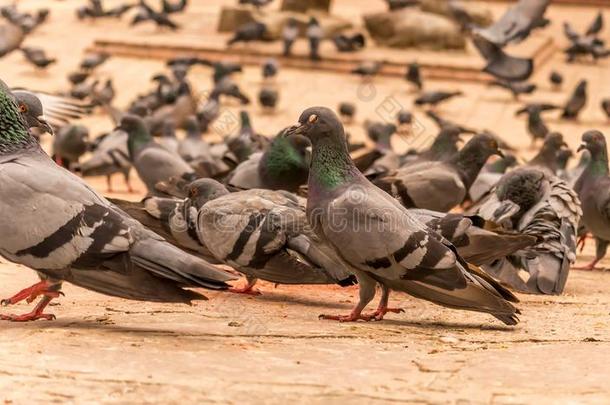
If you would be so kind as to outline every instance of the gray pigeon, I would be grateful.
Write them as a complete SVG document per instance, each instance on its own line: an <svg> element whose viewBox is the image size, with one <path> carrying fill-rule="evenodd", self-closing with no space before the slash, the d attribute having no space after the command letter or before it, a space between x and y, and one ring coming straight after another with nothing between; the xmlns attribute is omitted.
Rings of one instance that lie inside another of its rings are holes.
<svg viewBox="0 0 610 405"><path fill-rule="evenodd" d="M59 130L55 136L53 142L53 150L52 157L59 165L73 171L79 160L89 149L89 131L87 127L80 125L67 125Z"/></svg>
<svg viewBox="0 0 610 405"><path fill-rule="evenodd" d="M310 156L308 150L310 145L307 139L301 136L288 136L282 131L273 140L266 151L252 154L249 159L241 163L235 168L226 181L228 185L239 190L256 189L283 190L291 192L297 192L300 186L305 184L308 177Z"/></svg>
<svg viewBox="0 0 610 405"><path fill-rule="evenodd" d="M405 75L405 79L416 87L418 91L421 91L423 87L423 84L421 72L419 64L417 62L413 62L408 65L407 70Z"/></svg>
<svg viewBox="0 0 610 405"><path fill-rule="evenodd" d="M118 173L122 173L129 193L135 192L130 183L130 172L132 165L129 154L128 147L128 136L126 132L122 130L116 130L112 132L96 138L91 145L92 153L89 159L79 165L79 170L83 177L100 176L106 176L107 182L107 192L112 193L113 191L111 180L112 175Z"/></svg>
<svg viewBox="0 0 610 405"><path fill-rule="evenodd" d="M515 156L506 154L505 157L498 159L495 162L485 165L468 191L468 196L471 201L475 203L480 200L483 196L487 195L490 191L497 183L508 169L516 165L517 163Z"/></svg>
<svg viewBox="0 0 610 405"><path fill-rule="evenodd" d="M454 97L463 95L464 94L460 91L447 92L443 91L429 91L423 93L415 99L414 103L419 106L429 105L434 107L440 103L448 100Z"/></svg>
<svg viewBox="0 0 610 405"><path fill-rule="evenodd" d="M587 80L582 79L578 84L574 90L572 94L566 103L563 111L562 118L569 119L574 119L578 118L579 113L585 106L587 102Z"/></svg>
<svg viewBox="0 0 610 405"><path fill-rule="evenodd" d="M0 24L0 58L18 49L21 45L26 35L25 31L19 26L11 23Z"/></svg>
<svg viewBox="0 0 610 405"><path fill-rule="evenodd" d="M187 186L187 198L182 201L152 197L144 201L145 208L150 215L162 221L178 243L186 248L204 253L209 251L222 262L233 267L247 277L246 287L230 289L232 292L257 294L253 288L258 278L280 284L330 284L351 285L354 281L347 265L341 263L333 249L326 245L315 235L307 222L304 199L283 191L249 190L230 194L223 185L212 179L199 179Z"/></svg>
<svg viewBox="0 0 610 405"><path fill-rule="evenodd" d="M28 47L21 47L21 51L22 51L27 61L32 64L39 69L45 69L51 65L57 62L57 59L48 57L45 52L42 48Z"/></svg>
<svg viewBox="0 0 610 405"><path fill-rule="evenodd" d="M389 194L397 198L402 205L408 208L424 208L442 212L446 212L464 201L471 186L489 157L495 154L502 156L495 139L485 134L479 134L474 137L453 157L449 160L444 162L432 161L425 161L405 166L378 179L374 183Z"/></svg>
<svg viewBox="0 0 610 405"><path fill-rule="evenodd" d="M608 166L608 155L605 137L601 132L594 130L584 132L579 150L587 150L590 154L590 159L586 167L576 182L574 188L582 202L583 214L582 219L585 226L592 234L596 242L596 254L593 261L580 269L594 270L598 262L604 258L610 239L610 180Z"/></svg>
<svg viewBox="0 0 610 405"><path fill-rule="evenodd" d="M173 178L179 178L188 181L195 180L196 175L192 167L186 162L176 153L169 152L153 140L145 125L143 120L139 117L131 115L126 115L122 120L118 129L124 130L128 135L128 149L130 159L139 176L147 188L148 195L162 195L155 187L158 183Z"/></svg>
<svg viewBox="0 0 610 405"><path fill-rule="evenodd" d="M183 287L201 287L219 290L226 289L233 277L200 259L188 255L145 228L94 191L78 177L56 165L29 133L8 88L0 82L0 114L3 118L0 124L1 205L0 224L4 231L0 240L0 253L5 259L34 269L43 277L42 281L10 298L1 301L4 306L43 297L31 313L23 315L2 315L1 319L13 321L30 321L40 319L54 319L53 315L43 312L50 301L60 295L61 282L65 281L104 294L135 300L187 303L195 299L206 299L200 294Z"/></svg>
<svg viewBox="0 0 610 405"><path fill-rule="evenodd" d="M515 231L538 238L538 242L531 247L484 267L489 272L518 291L537 294L561 294L566 284L570 267L576 259L576 233L582 212L579 199L576 194L564 181L557 177L544 165L533 166L529 165L512 171L503 176L489 195L470 211L508 230ZM538 158L533 164L539 164Z"/></svg>
<svg viewBox="0 0 610 405"><path fill-rule="evenodd" d="M542 112L558 109L559 107L551 104L539 103L526 104L526 105L514 114L518 116L527 113L527 128L532 140L532 145L534 145L538 139L544 139L549 132L549 128L544 121L541 115Z"/></svg>
<svg viewBox="0 0 610 405"><path fill-rule="evenodd" d="M291 132L307 136L312 141L313 151L308 188L307 214L310 223L319 237L333 246L343 259L354 268L360 290L360 300L349 316L321 316L326 319L345 321L380 319L389 311L388 304L390 290L402 291L423 299L452 308L490 313L508 325L516 325L518 311L509 301L518 302L515 296L473 265L469 265L458 255L454 246L420 221L394 199L368 181L355 167L347 151L344 130L339 120L331 110L323 107L314 107L304 111ZM383 294L377 311L371 315L361 313L374 297L376 284L381 284Z"/></svg>
<svg viewBox="0 0 610 405"><path fill-rule="evenodd" d="M520 95L525 94L530 94L534 92L537 87L535 84L524 82L516 82L500 80L494 80L490 82L490 86L494 86L502 88L507 90L511 92L515 100L518 100Z"/></svg>

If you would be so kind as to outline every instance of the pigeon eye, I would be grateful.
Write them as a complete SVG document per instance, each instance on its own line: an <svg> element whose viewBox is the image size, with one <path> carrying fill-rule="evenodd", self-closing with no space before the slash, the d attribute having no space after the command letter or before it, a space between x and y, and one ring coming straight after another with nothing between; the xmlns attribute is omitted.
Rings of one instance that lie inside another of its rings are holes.
<svg viewBox="0 0 610 405"><path fill-rule="evenodd" d="M316 114L311 114L308 119L308 122L311 124L315 123L317 121L318 117Z"/></svg>
<svg viewBox="0 0 610 405"><path fill-rule="evenodd" d="M19 111L22 113L28 112L26 111L28 110L26 105L24 104L20 104L19 107Z"/></svg>

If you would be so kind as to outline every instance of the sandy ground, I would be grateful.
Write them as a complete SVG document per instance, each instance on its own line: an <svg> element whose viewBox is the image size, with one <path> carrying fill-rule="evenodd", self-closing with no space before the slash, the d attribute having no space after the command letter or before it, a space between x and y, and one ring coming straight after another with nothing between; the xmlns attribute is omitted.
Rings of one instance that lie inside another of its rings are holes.
<svg viewBox="0 0 610 405"><path fill-rule="evenodd" d="M208 293L210 300L191 307L128 302L99 295L66 285L65 294L50 310L58 316L58 321L27 324L2 323L0 335L0 401L7 403L177 403L192 402L317 403L379 403L394 402L523 404L528 403L609 403L610 345L608 321L610 313L610 272L572 272L563 297L522 296L522 322L515 328L504 327L488 316L447 310L403 295L394 295L392 303L405 309L403 314L389 315L384 322L344 324L317 320L318 313L347 313L357 297L356 288L278 286L262 283L260 298L222 293ZM358 121L347 129L360 138L362 120L388 118L388 106L411 109L414 96L402 80L378 78L370 85L363 85L358 79L330 73L302 72L284 69L279 79L284 91L278 113L264 116L257 105L248 106L258 130L269 135L294 122L303 108L316 104L334 106L345 99L357 103ZM51 22L27 40L29 45L41 45L61 61L43 74L22 63L22 56L16 53L0 60L2 79L12 85L52 91L66 89L65 73L75 69L84 49L109 32L154 37L167 35L147 26L128 31L125 21L91 25L76 22L71 11L82 1L48 2L53 10ZM600 98L610 95L609 64L565 65L559 53L532 78L540 85L540 91L524 100L542 100L562 103L579 78L590 79L590 102L579 123L562 123L549 114L551 128L562 131L573 148L584 130L596 127L610 134L609 127L598 106ZM467 94L444 105L440 112L453 120L480 128L490 128L519 148L523 157L531 156L524 120L512 117L518 106L507 93L478 84L434 81L427 84L430 89L461 89ZM123 106L137 93L150 88L149 78L163 67L161 61L114 58L99 70L99 78L113 77L118 90L117 105ZM3 262L0 266L0 296L7 296L37 280L30 270ZM550 16L557 21L549 31L562 46L560 22L568 18L579 30L586 26L596 10L553 6ZM191 30L211 31L219 5L228 1L193 2L203 17L195 22L180 17ZM418 133L410 142L397 141L398 148L421 147L430 142L437 129L416 109ZM259 69L249 68L236 79L254 97L260 83ZM381 1L341 0L334 7L353 17L356 7L379 8ZM565 92L551 92L545 79L552 67L566 75ZM95 135L112 127L112 122L100 114L85 120ZM200 92L209 88L209 71L198 67L190 78ZM590 261L594 249L590 243L578 261ZM234 117L240 107L229 104L222 113ZM19 2L26 8L34 8L41 2L31 0ZM231 125L217 129L219 136L237 129ZM90 180L101 191L105 191L103 179ZM118 194L112 196L137 199L142 195ZM29 310L25 304L11 309L19 313ZM504 5L490 5L496 15Z"/></svg>

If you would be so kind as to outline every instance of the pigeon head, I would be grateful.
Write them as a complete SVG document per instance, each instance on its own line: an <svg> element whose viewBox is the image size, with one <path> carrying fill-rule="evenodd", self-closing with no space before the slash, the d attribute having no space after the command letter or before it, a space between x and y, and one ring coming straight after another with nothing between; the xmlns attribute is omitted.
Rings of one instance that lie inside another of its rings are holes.
<svg viewBox="0 0 610 405"><path fill-rule="evenodd" d="M54 131L50 124L45 120L43 106L39 98L34 94L27 91L17 90L12 93L17 103L19 111L22 115L28 128L38 128L52 135Z"/></svg>
<svg viewBox="0 0 610 405"><path fill-rule="evenodd" d="M547 148L556 152L560 150L562 147L566 147L568 146L564 140L563 135L558 132L551 132L546 136L544 141L543 148Z"/></svg>
<svg viewBox="0 0 610 405"><path fill-rule="evenodd" d="M149 143L152 139L147 127L145 123L141 117L135 115L127 114L121 120L120 125L115 129L125 131L128 135L128 148L130 156L132 159L140 148Z"/></svg>
<svg viewBox="0 0 610 405"><path fill-rule="evenodd" d="M215 199L229 194L229 192L225 186L217 181L209 178L195 180L186 187L187 195L193 206L199 209L208 202Z"/></svg>
<svg viewBox="0 0 610 405"><path fill-rule="evenodd" d="M589 151L594 159L603 155L605 156L607 152L606 149L606 141L604 135L599 131L595 130L591 130L586 132L582 135L582 142L578 149L579 152L585 149Z"/></svg>
<svg viewBox="0 0 610 405"><path fill-rule="evenodd" d="M462 148L461 152L468 152L485 157L485 159L493 155L497 155L504 158L504 155L501 150L500 151L498 141L494 137L489 134L485 133L480 134L476 135Z"/></svg>
<svg viewBox="0 0 610 405"><path fill-rule="evenodd" d="M331 109L324 107L313 107L305 110L301 115L299 119L298 124L288 129L287 133L302 135L310 139L313 145L325 138L334 139L338 139L344 142L345 140L344 129L338 117Z"/></svg>

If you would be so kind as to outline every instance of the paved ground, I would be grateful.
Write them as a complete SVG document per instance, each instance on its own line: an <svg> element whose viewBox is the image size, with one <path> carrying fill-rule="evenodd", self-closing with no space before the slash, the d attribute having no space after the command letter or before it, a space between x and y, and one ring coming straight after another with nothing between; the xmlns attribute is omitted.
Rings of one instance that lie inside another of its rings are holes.
<svg viewBox="0 0 610 405"><path fill-rule="evenodd" d="M521 404L526 403L609 403L608 373L610 360L610 272L571 272L566 293L560 297L521 296L522 322L515 328L505 328L488 316L447 310L401 295L393 296L393 302L407 311L379 323L337 324L316 319L319 313L347 312L357 296L355 289L274 286L262 283L260 298L210 292L210 300L192 307L128 302L109 298L69 286L53 310L59 320L29 324L0 324L0 401L7 403L151 403L218 402L377 403L396 402ZM389 105L412 106L413 96L403 82L382 77L371 86L363 86L357 79L333 74L283 70L280 81L286 89L277 115L263 115L257 106L249 107L258 130L270 134L295 121L302 109L313 104L334 106L341 100L356 101L359 111L358 125L366 118L379 119ZM0 61L2 79L15 86L20 85L49 90L60 90L66 86L65 73L73 69L92 40L108 31L129 33L124 22L89 26L75 22L70 11L82 1L52 2L53 14L50 25L45 26L28 41L61 56L61 63L41 75L20 64L22 57L16 53ZM435 81L427 87L463 89L467 96L448 103L442 110L445 115L464 124L492 129L523 151L524 158L530 155L524 122L512 118L517 106L506 93L477 84ZM546 80L551 65L566 75L566 89L571 89L582 76L590 80L590 103L580 122L564 123L551 118L550 126L564 132L573 147L584 130L595 126L610 134L598 105L601 98L610 95L609 64L565 66L559 54L534 77L542 90L526 100L547 100L561 103L568 95L549 91ZM148 88L148 79L163 66L161 62L114 58L101 68L99 77L114 76L119 93L116 104L123 105L138 92ZM0 296L7 296L36 280L33 271L2 262L0 266ZM557 22L552 29L561 45L560 22L568 18L581 30L596 11L562 7L550 10ZM411 144L397 144L402 148L424 145L436 131L432 124L415 111L423 129ZM258 70L250 68L238 79L253 96L260 82ZM211 23L220 2L196 2L207 16L199 24ZM347 6L347 15L354 15L354 6L377 7L377 3L361 0L339 0L337 6ZM202 91L209 87L208 71L199 68L193 72L193 83ZM112 128L112 123L101 115L86 120L96 133ZM165 35L148 26L136 29L137 35ZM590 243L579 261L590 260L593 251ZM225 114L234 115L239 107L227 104ZM363 135L357 124L348 128L356 137ZM103 192L103 179L92 179L93 185ZM19 2L26 8L40 3L30 0ZM18 305L14 311L27 312L27 305ZM137 199L139 195L117 194L121 197ZM494 13L504 6L493 4ZM219 132L234 130L230 125Z"/></svg>

